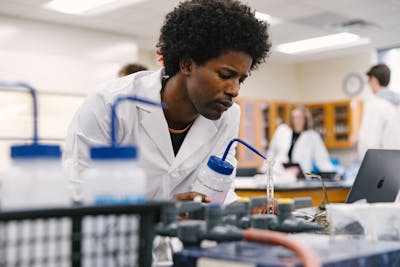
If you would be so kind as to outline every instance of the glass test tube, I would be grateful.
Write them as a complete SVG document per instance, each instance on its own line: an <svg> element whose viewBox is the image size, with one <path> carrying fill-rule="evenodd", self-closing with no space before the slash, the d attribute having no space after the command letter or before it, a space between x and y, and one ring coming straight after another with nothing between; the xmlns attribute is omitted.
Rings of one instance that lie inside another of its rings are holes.
<svg viewBox="0 0 400 267"><path fill-rule="evenodd" d="M267 174L266 172L267 178L266 188L267 200L267 213L270 214L274 214L274 194L273 175L273 170L274 160L268 160L267 163Z"/></svg>

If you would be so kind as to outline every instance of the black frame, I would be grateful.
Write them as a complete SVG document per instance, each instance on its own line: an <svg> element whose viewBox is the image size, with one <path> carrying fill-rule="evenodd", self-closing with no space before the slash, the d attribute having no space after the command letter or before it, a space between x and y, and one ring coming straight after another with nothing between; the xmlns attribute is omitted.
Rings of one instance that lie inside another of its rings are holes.
<svg viewBox="0 0 400 267"><path fill-rule="evenodd" d="M144 267L151 266L152 260L152 247L154 235L154 225L159 216L162 207L168 203L165 202L150 202L145 204L135 205L107 206L80 206L68 208L43 209L31 210L5 211L0 211L0 224L12 221L47 219L71 218L72 222L71 237L70 241L71 253L70 262L72 267L78 267L82 266L81 252L82 246L81 238L82 230L82 224L83 218L87 216L110 215L139 215L140 219L139 232L139 241L138 262L137 266Z"/></svg>

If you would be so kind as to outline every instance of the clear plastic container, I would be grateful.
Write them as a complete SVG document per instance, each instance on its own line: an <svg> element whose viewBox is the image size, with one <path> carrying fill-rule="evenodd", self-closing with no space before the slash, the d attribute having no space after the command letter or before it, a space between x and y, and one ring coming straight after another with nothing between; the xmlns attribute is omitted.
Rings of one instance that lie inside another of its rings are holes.
<svg viewBox="0 0 400 267"><path fill-rule="evenodd" d="M82 174L83 182L83 190L82 195L83 203L89 205L99 205L128 204L143 203L146 195L146 176L144 170L138 166L136 158L136 149L132 147L102 147L104 148L93 148L107 150L100 158L92 153L92 160L89 168ZM124 154L124 151L134 151L133 154Z"/></svg>
<svg viewBox="0 0 400 267"><path fill-rule="evenodd" d="M1 187L1 199L0 203L2 209L24 209L69 206L71 202L69 184L66 173L63 171L60 160L61 153L58 148L54 151L55 146L34 145L30 146L19 146L29 148L28 155L21 150L19 152L12 154L12 162L11 166L3 175L4 178ZM51 147L46 153L46 147Z"/></svg>
<svg viewBox="0 0 400 267"><path fill-rule="evenodd" d="M216 203L222 205L224 202L232 183L231 175L234 169L234 168L229 162L221 160L221 159L215 156L211 156L206 166L199 171L199 174L196 180L192 186L192 191L201 193L206 195L210 197L212 203Z"/></svg>

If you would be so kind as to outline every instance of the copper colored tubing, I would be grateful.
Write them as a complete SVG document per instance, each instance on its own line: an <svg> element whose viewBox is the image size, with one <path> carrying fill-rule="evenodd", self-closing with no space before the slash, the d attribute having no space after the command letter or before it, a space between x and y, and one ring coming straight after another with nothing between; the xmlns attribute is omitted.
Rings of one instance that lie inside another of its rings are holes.
<svg viewBox="0 0 400 267"><path fill-rule="evenodd" d="M281 233L272 231L250 228L243 231L243 239L252 242L268 244L280 245L289 249L296 253L302 262L304 267L321 267L321 264L318 258L311 250L294 240L290 239L288 235Z"/></svg>

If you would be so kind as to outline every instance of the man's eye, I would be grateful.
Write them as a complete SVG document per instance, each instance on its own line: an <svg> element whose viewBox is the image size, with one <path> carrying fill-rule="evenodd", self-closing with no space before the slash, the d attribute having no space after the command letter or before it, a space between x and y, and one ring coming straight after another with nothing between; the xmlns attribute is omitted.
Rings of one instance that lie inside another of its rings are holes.
<svg viewBox="0 0 400 267"><path fill-rule="evenodd" d="M219 77L223 79L230 79L231 77L231 75L227 75L223 73L219 72L218 73Z"/></svg>

